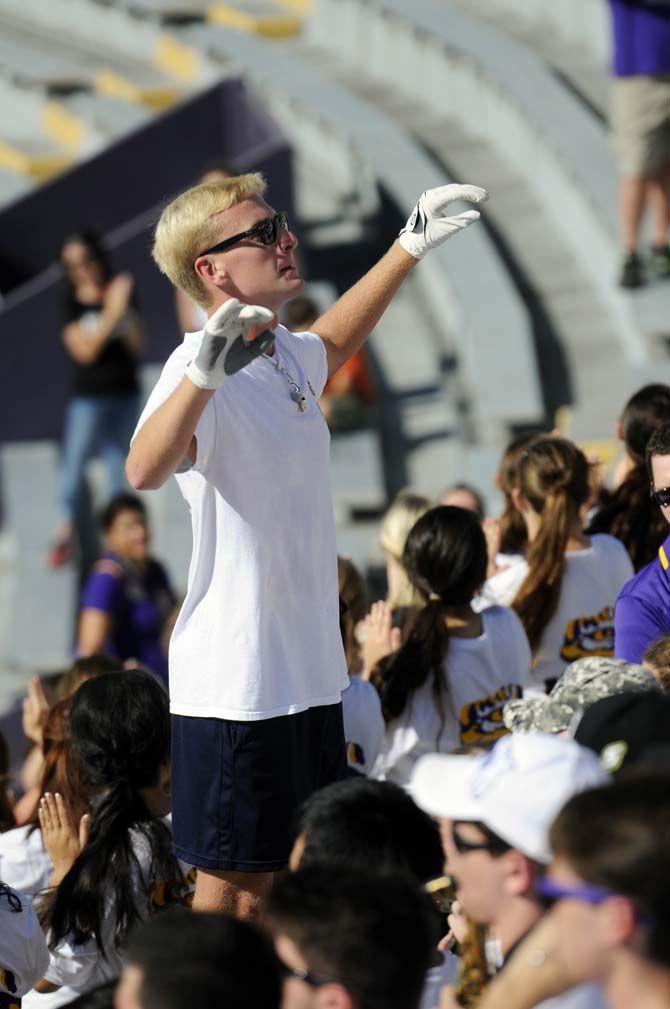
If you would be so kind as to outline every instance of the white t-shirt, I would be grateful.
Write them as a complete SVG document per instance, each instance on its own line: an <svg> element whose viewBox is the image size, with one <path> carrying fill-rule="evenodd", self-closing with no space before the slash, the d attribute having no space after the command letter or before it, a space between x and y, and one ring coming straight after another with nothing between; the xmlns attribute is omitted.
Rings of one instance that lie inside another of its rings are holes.
<svg viewBox="0 0 670 1009"><path fill-rule="evenodd" d="M508 700L520 697L530 676L531 652L525 632L518 617L511 611L502 607L491 607L482 613L483 628L481 636L474 638L450 637L445 665L445 710L443 723L434 699L431 678L411 695L404 713L387 725L383 748L373 768L372 777L392 780L404 786L408 783L413 766L420 756L432 752L446 753L463 744L475 744L496 739L506 732L502 722L503 707Z"/></svg>
<svg viewBox="0 0 670 1009"><path fill-rule="evenodd" d="M173 632L169 655L171 710L176 714L242 720L258 720L302 711L312 707L339 702L348 680L339 627L337 556L329 468L330 434L317 402L327 378L327 359L321 338L311 333L293 334L280 325L276 331L276 359L287 369L306 395L307 407L303 414L291 399L288 378L277 371L271 359L261 357L230 378L211 398L196 427L197 461L191 469L175 476L191 514L193 546L186 597ZM138 430L179 384L202 334L188 334L169 358L141 416Z"/></svg>
<svg viewBox="0 0 670 1009"><path fill-rule="evenodd" d="M368 681L352 676L348 687L342 693L343 719L348 765L364 775L369 775L382 746L385 732L385 724L383 719L380 700L376 688Z"/></svg>
<svg viewBox="0 0 670 1009"><path fill-rule="evenodd" d="M53 869L51 861L43 845L41 830L26 826L22 826L0 834L0 880L33 899L38 894L49 887Z"/></svg>
<svg viewBox="0 0 670 1009"><path fill-rule="evenodd" d="M620 541L606 534L597 534L590 537L591 546L583 550L566 553L566 564L557 611L544 630L533 668L532 679L534 692L545 690L545 681L559 678L568 664L580 658L592 656L614 656L614 606L621 588L634 574L633 566L627 551ZM523 560L487 580L478 603L479 607L496 604L508 606L512 603L528 573L528 563Z"/></svg>
<svg viewBox="0 0 670 1009"><path fill-rule="evenodd" d="M48 966L49 956L46 940L36 914L29 899L25 895L15 891L11 896L6 892L0 890L0 994L10 996L10 1001L21 999L44 974ZM15 901L20 902L20 910L16 910Z"/></svg>
<svg viewBox="0 0 670 1009"><path fill-rule="evenodd" d="M113 942L116 922L110 899L101 924L101 934L107 957L101 955L93 938L79 946L67 938L60 941L55 949L50 951L47 963L40 976L59 986L57 991L44 994L31 990L23 1001L23 1009L55 1009L72 1001L80 995L118 977L122 968L122 959ZM145 920L165 905L165 890L169 888L175 902L188 903L195 887L195 870L184 862L179 862L184 878L184 885L178 888L174 880L166 886L149 877L151 854L147 841L139 831L132 830L133 848L140 866L133 871L133 894L140 917Z"/></svg>

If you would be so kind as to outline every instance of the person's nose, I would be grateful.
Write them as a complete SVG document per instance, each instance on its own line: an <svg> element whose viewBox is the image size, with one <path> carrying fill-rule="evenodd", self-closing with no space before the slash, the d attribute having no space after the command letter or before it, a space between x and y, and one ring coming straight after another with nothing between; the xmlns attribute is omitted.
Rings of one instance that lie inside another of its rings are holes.
<svg viewBox="0 0 670 1009"><path fill-rule="evenodd" d="M282 251L289 251L297 248L299 242L297 236L287 227L279 231L278 243Z"/></svg>

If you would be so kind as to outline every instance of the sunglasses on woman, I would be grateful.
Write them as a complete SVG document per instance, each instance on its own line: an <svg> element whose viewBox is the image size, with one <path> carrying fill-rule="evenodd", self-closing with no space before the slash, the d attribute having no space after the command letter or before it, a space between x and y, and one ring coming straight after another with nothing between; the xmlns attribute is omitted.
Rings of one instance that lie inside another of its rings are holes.
<svg viewBox="0 0 670 1009"><path fill-rule="evenodd" d="M670 486L656 490L651 489L650 495L653 501L660 507L666 507L670 506Z"/></svg>
<svg viewBox="0 0 670 1009"><path fill-rule="evenodd" d="M224 251L243 240L247 238L257 238L263 246L271 246L275 244L280 230L288 230L288 216L286 211L280 211L272 218L265 218L253 227L235 235L203 251L200 255L207 255Z"/></svg>

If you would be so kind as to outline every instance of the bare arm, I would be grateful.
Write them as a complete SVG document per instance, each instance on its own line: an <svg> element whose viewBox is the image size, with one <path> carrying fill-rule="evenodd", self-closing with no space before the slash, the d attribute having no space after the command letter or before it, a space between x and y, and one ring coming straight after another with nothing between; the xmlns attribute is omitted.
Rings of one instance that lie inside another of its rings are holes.
<svg viewBox="0 0 670 1009"><path fill-rule="evenodd" d="M130 485L137 490L156 489L178 470L185 458L195 463L197 448L195 432L199 419L215 390L202 390L196 386L185 376L175 390L157 410L144 423L133 442L126 463L126 472Z"/></svg>
<svg viewBox="0 0 670 1009"><path fill-rule="evenodd" d="M418 263L418 259L406 252L397 240L382 259L334 304L314 325L313 330L322 338L327 354L329 379L363 345L406 278Z"/></svg>
<svg viewBox="0 0 670 1009"><path fill-rule="evenodd" d="M103 308L98 322L93 327L83 327L81 323L75 322L66 325L63 332L63 339L67 350L77 363L85 365L95 362L128 309L133 286L132 277L128 274L120 274L110 282L104 293ZM128 345L139 352L142 341L142 330L134 320L129 330Z"/></svg>
<svg viewBox="0 0 670 1009"><path fill-rule="evenodd" d="M77 643L77 651L80 656L88 656L102 651L113 630L113 622L109 613L98 609L87 607L82 611L79 621Z"/></svg>
<svg viewBox="0 0 670 1009"><path fill-rule="evenodd" d="M186 367L184 378L164 402L143 424L132 444L126 464L126 473L131 486L137 489L156 489L178 470L186 458L192 463L196 462L197 444L195 433L198 422L209 400L226 379L248 364L272 343L273 337L267 327L276 325L276 319L271 311L259 306L244 305L236 299L229 299L210 316L193 359Z"/></svg>

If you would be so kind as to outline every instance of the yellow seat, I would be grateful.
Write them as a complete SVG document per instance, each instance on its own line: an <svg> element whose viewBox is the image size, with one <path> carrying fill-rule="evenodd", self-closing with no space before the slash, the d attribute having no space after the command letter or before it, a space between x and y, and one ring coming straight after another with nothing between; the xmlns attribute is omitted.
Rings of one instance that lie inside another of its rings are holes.
<svg viewBox="0 0 670 1009"><path fill-rule="evenodd" d="M42 182L72 166L72 157L64 153L44 151L31 151L13 142L0 140L0 167L17 174Z"/></svg>
<svg viewBox="0 0 670 1009"><path fill-rule="evenodd" d="M297 36L301 32L302 22L301 18L288 13L281 13L275 4L262 4L262 12L254 13L235 6L231 3L216 3L207 11L207 20L211 23L239 30L272 38L284 38Z"/></svg>
<svg viewBox="0 0 670 1009"><path fill-rule="evenodd" d="M96 76L95 87L98 93L116 97L122 100L138 104L142 104L155 110L160 111L172 105L182 96L178 89L164 86L145 86L137 84L106 67Z"/></svg>

